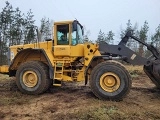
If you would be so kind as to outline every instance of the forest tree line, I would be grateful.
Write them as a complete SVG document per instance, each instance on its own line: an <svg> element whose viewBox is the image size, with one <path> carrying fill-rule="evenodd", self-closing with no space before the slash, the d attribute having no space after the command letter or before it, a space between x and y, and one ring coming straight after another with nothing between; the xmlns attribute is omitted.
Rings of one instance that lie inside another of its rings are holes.
<svg viewBox="0 0 160 120"><path fill-rule="evenodd" d="M5 64L7 64L7 58L8 50L9 46L14 45L24 44L35 43L38 39L41 41L50 38L52 38L52 28L53 22L49 18L45 18L45 17L40 20L41 22L41 26L40 24L39 29L35 24L35 22L34 15L31 9L25 14L21 12L21 10L17 7L18 8L13 8L11 4L7 1L5 6L0 13L0 65ZM144 21L144 24L138 30L138 26L136 22L133 26L130 19L129 21L128 19L125 29L120 29L120 38L124 37L125 33L129 30L134 30L134 35L144 42L148 43L149 44L153 44L156 48L160 49L160 23L155 30L155 33L149 36L148 35L149 29L149 25L147 21ZM93 42L99 43L100 41L104 41L108 43L109 44L114 44L115 38L115 33L111 30L106 33L101 30L100 30L96 40L94 41L93 41L89 39L90 31L85 29L84 40L84 42ZM144 56L148 57L150 54L144 46L135 41L131 39L128 41L127 46L142 56ZM38 36L36 31L37 29L40 36Z"/></svg>
<svg viewBox="0 0 160 120"><path fill-rule="evenodd" d="M22 13L20 9L18 7L14 9L11 4L7 1L5 6L0 13L0 65L5 64L7 64L7 55L9 46L23 44L28 44L36 42L38 38L39 37L41 37L40 40L51 38L52 27L52 23L49 19L45 18L45 17L41 19L41 24L39 30L35 24L34 15L31 9L27 12L27 14ZM38 30L41 35L39 36L38 36L36 30Z"/></svg>
<svg viewBox="0 0 160 120"><path fill-rule="evenodd" d="M137 23L134 24L134 26L131 22L131 20L128 20L127 24L126 22L126 27L125 29L121 29L120 32L120 41L123 38L128 30L133 30L134 36L138 38L143 42L148 43L146 44L151 44L157 48L159 51L160 49L160 23L155 30L155 33L151 35L149 35L149 25L147 21L144 21L144 23L140 28L139 30L138 27ZM132 39L129 39L128 43L127 41L127 47L128 47L137 53L141 56L145 57L149 57L151 55L150 51L148 51L146 47L138 42ZM104 41L108 43L109 44L114 44L115 38L114 40L115 35L113 31L112 33L112 30L107 33L103 32L101 31L103 30L100 30L96 41L97 43L101 41Z"/></svg>

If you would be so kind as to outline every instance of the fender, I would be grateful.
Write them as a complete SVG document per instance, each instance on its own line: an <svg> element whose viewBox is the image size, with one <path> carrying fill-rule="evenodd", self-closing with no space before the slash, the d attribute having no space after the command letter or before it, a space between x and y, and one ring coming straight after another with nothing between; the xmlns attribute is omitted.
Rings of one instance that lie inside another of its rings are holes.
<svg viewBox="0 0 160 120"><path fill-rule="evenodd" d="M91 60L89 64L86 68L84 72L85 80L85 86L88 82L88 71L91 66L92 62L97 60L98 59L104 59L105 56L105 60L109 60L110 59L108 55L102 55L100 56L94 56Z"/></svg>
<svg viewBox="0 0 160 120"><path fill-rule="evenodd" d="M42 61L41 57L42 59L43 57L43 62L45 62L49 67L49 73L50 79L53 79L53 75L54 71L52 65L52 64L46 53L43 49L38 49L26 48L28 49L24 49L17 53L13 60L12 60L10 65L9 68L9 76L12 77L10 76L15 76L16 72L16 71L20 65L24 62L34 60ZM39 57L32 57L34 58L27 57L33 54L34 54L34 56L36 55Z"/></svg>

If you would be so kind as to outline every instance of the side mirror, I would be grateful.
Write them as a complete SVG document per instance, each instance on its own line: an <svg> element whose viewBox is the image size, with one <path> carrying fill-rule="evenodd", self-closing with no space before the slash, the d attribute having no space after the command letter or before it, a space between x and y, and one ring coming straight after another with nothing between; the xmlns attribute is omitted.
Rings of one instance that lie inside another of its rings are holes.
<svg viewBox="0 0 160 120"><path fill-rule="evenodd" d="M72 30L75 31L77 30L77 21L74 21L72 24Z"/></svg>

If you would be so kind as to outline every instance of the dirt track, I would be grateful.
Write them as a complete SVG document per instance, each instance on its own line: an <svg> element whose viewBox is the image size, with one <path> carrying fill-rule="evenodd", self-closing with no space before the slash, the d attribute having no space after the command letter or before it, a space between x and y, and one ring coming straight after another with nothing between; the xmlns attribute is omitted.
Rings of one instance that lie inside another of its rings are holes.
<svg viewBox="0 0 160 120"><path fill-rule="evenodd" d="M105 120L109 119L114 120L120 119L121 120L127 119L134 120L145 120L160 119L160 90L156 89L146 75L142 74L133 78L133 82L131 90L127 97L122 101L118 102L106 101L99 100L93 95L88 86L81 86L73 84L67 84L61 88L51 88L48 92L41 95L35 96L26 95L22 94L17 90L13 81L6 76L0 75L0 120L6 119L10 119L12 120L17 119L17 120L21 119L25 120L32 119L36 119L69 120L75 119L75 120L79 119L86 120L90 119L91 120Z"/></svg>

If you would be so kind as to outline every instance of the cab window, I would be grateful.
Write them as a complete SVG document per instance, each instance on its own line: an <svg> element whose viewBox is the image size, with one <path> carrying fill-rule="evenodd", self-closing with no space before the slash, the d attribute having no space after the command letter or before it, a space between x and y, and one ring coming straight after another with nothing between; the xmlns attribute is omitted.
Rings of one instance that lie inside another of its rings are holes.
<svg viewBox="0 0 160 120"><path fill-rule="evenodd" d="M71 45L83 44L83 38L82 29L78 23L77 25L77 30L73 30L72 33L72 38Z"/></svg>
<svg viewBox="0 0 160 120"><path fill-rule="evenodd" d="M77 37L77 31L73 31L72 34L72 38L71 45L77 45L78 44Z"/></svg>
<svg viewBox="0 0 160 120"><path fill-rule="evenodd" d="M69 45L69 24L64 24L66 25L57 25L57 45Z"/></svg>

